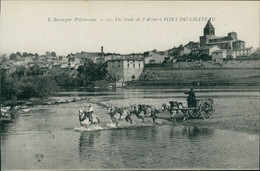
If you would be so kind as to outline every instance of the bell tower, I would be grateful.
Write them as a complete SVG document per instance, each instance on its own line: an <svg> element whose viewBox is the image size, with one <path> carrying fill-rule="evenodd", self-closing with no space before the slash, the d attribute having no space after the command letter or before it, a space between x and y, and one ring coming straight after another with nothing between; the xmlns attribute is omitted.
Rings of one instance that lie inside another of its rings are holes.
<svg viewBox="0 0 260 171"><path fill-rule="evenodd" d="M209 35L215 35L215 29L211 22L211 18L210 18L207 23L205 27L204 28L204 36Z"/></svg>

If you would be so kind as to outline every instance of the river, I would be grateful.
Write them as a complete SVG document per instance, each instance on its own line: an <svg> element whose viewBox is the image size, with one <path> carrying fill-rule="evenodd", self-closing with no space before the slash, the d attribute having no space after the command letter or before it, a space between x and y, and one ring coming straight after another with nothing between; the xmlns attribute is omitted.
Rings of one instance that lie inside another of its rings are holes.
<svg viewBox="0 0 260 171"><path fill-rule="evenodd" d="M259 169L259 90L222 90L196 89L197 98L213 98L216 110L212 117L206 120L198 119L168 124L144 125L136 127L132 126L118 129L91 131L74 131L79 126L78 115L78 109L86 106L89 102L83 101L65 104L33 107L29 112L19 112L14 121L1 124L1 170L30 169L104 169L110 168L123 169L129 168L162 169L176 168L181 169L215 168L228 169L242 169L246 168ZM103 125L111 122L105 108L100 104L120 106L128 106L129 104L144 103L160 107L162 103L174 99L185 103L186 95L182 94L184 90L170 89L122 89L102 91L87 91L83 89L67 89L59 92L53 99L70 99L80 97L88 97L94 106L95 111Z"/></svg>

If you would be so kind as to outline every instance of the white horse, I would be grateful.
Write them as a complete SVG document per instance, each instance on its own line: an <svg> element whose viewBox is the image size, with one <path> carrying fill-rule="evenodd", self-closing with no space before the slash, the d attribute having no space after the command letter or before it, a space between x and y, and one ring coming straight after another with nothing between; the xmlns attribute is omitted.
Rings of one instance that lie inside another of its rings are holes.
<svg viewBox="0 0 260 171"><path fill-rule="evenodd" d="M83 126L88 126L92 124L96 124L100 123L100 119L96 116L93 114L92 115L92 120L90 115L89 112L86 111L81 109L80 111L79 109L79 115L78 113L80 125Z"/></svg>

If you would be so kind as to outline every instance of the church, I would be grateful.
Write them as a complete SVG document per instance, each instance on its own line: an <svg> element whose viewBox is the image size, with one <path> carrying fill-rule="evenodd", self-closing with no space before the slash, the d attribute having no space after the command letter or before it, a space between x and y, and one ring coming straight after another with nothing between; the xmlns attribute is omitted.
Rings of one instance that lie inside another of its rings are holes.
<svg viewBox="0 0 260 171"><path fill-rule="evenodd" d="M237 49L241 49L245 48L245 41L239 40L237 37L237 33L235 32L231 32L226 36L224 36L220 37L215 35L215 29L211 22L211 19L209 19L205 27L204 28L204 35L202 36L200 36L200 47L210 46L211 47L216 46L221 49L230 50L232 51Z"/></svg>

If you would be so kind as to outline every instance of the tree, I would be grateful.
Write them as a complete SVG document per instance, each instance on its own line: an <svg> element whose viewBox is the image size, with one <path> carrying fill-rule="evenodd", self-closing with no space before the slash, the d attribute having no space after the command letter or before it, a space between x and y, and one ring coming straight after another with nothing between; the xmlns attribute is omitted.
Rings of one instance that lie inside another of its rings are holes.
<svg viewBox="0 0 260 171"><path fill-rule="evenodd" d="M81 78L84 86L91 85L89 86L94 86L94 81L105 79L106 75L107 75L107 71L103 64L96 64L89 60L85 62L83 66L80 66L78 69L78 73L79 71L78 77Z"/></svg>
<svg viewBox="0 0 260 171"><path fill-rule="evenodd" d="M28 57L29 56L27 52L23 52L23 57Z"/></svg>
<svg viewBox="0 0 260 171"><path fill-rule="evenodd" d="M51 52L51 56L56 57L56 53L55 52Z"/></svg>
<svg viewBox="0 0 260 171"><path fill-rule="evenodd" d="M15 75L16 73L18 77L19 78L20 78L26 74L26 70L27 70L25 66L18 66L16 69Z"/></svg>
<svg viewBox="0 0 260 171"><path fill-rule="evenodd" d="M20 52L16 52L16 55L21 57L22 55Z"/></svg>
<svg viewBox="0 0 260 171"><path fill-rule="evenodd" d="M1 69L0 72L0 85L1 91L0 89L1 104L3 104L3 102L7 100L11 100L14 99L17 93L17 86L16 82L17 80L12 77L10 77L4 69Z"/></svg>
<svg viewBox="0 0 260 171"><path fill-rule="evenodd" d="M38 75L42 75L43 73L43 71L38 64L37 64L33 65L33 66L28 69L30 70L27 70L27 75L36 75L34 76Z"/></svg>
<svg viewBox="0 0 260 171"><path fill-rule="evenodd" d="M208 61L212 60L212 56L210 56L206 54L202 54L199 56L199 60L200 59L204 61Z"/></svg>
<svg viewBox="0 0 260 171"><path fill-rule="evenodd" d="M18 81L19 89L17 96L18 99L29 99L33 97L38 98L43 98L47 97L51 95L56 91L56 87L54 82L51 79L51 78L45 75L39 75L35 76L31 75L32 76L27 76L23 77Z"/></svg>
<svg viewBox="0 0 260 171"><path fill-rule="evenodd" d="M51 52L47 51L45 52L46 56L50 56L50 53Z"/></svg>
<svg viewBox="0 0 260 171"><path fill-rule="evenodd" d="M52 80L56 82L57 85L62 86L73 86L74 84L74 80L72 76L72 72L63 70L59 68L53 68L49 71L49 75Z"/></svg>
<svg viewBox="0 0 260 171"><path fill-rule="evenodd" d="M1 104L2 104L7 101L21 100L25 99L29 99L33 97L38 98L44 98L49 96L53 94L56 90L56 85L54 82L49 76L45 75L23 75L19 73L25 69L23 68L18 68L21 69L19 72L15 72L11 74L7 74L7 72L3 69L0 70L0 85L1 91L0 89ZM25 71L23 72L27 72L29 71Z"/></svg>
<svg viewBox="0 0 260 171"><path fill-rule="evenodd" d="M16 54L12 53L12 55L11 53L9 59L12 60L16 60L17 58Z"/></svg>
<svg viewBox="0 0 260 171"><path fill-rule="evenodd" d="M2 54L0 58L2 59L0 61L2 62L6 62L7 60L7 58L5 54L3 56Z"/></svg>

